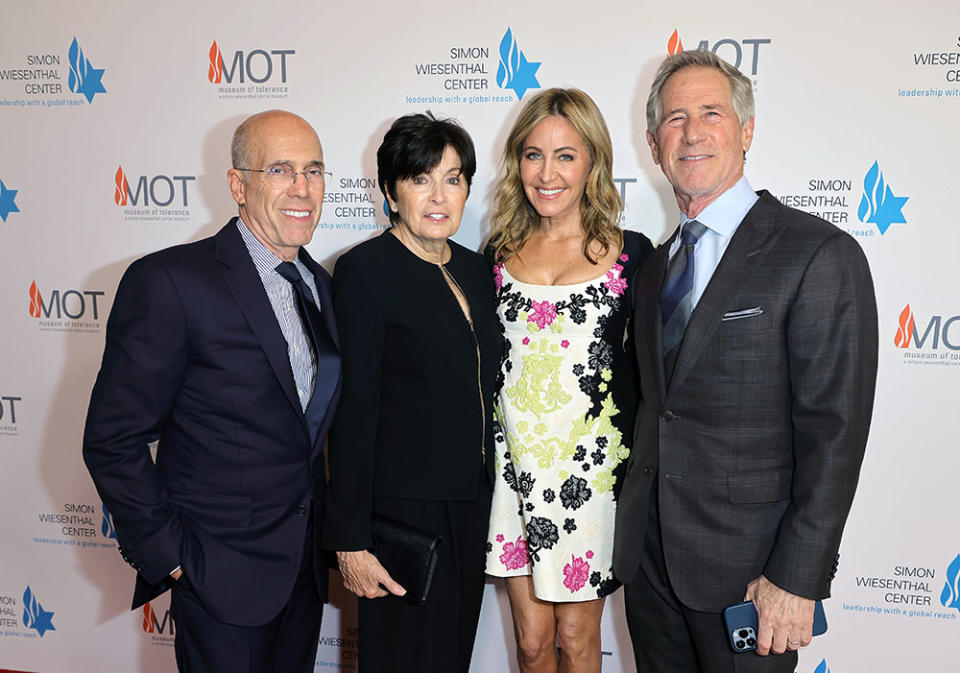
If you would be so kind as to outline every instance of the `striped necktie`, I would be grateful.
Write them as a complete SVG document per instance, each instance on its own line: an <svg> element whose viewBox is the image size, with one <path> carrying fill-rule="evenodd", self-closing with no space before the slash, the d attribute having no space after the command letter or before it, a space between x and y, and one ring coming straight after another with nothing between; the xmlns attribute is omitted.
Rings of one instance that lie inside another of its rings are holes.
<svg viewBox="0 0 960 673"><path fill-rule="evenodd" d="M681 232L681 245L669 263L664 281L660 299L661 316L663 327L663 352L666 378L669 382L686 326L693 309L693 293L695 260L694 249L697 242L708 228L696 220L691 220L683 225Z"/></svg>

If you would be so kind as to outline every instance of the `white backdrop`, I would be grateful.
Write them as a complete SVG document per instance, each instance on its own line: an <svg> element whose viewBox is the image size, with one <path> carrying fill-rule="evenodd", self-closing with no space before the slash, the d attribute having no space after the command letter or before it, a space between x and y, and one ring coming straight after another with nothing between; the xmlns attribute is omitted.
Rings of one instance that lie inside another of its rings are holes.
<svg viewBox="0 0 960 673"><path fill-rule="evenodd" d="M827 613L830 630L800 655L800 672L947 671L957 667L949 646L960 633L960 534L953 505L960 464L955 396L960 382L960 302L956 256L960 234L952 221L960 146L960 5L955 0L808 2L782 9L760 0L676 4L557 0L548 6L493 0L478 7L427 2L319 3L210 2L120 3L51 1L4 3L0 27L0 329L0 667L45 672L173 672L172 632L166 596L145 611L128 612L134 574L118 556L110 524L80 459L80 438L88 396L102 353L105 323L121 273L132 260L155 249L211 235L235 212L225 181L231 131L249 113L277 106L297 112L317 126L333 176L311 252L331 270L339 253L387 224L376 179L375 149L395 116L425 109L460 119L478 147L478 171L457 241L477 249L486 236L500 147L528 89L576 85L591 94L605 114L615 145L615 171L627 204L625 224L661 242L677 223L676 204L644 141L643 105L655 67L678 40L686 48L708 48L738 65L755 83L758 118L746 172L753 185L821 215L857 236L871 262L878 294L881 339L879 385L871 438ZM502 585L489 582L472 670L482 672L515 670L510 620ZM355 670L357 637L352 602L339 592L325 615L317 668ZM604 673L633 672L620 591L609 600L604 618ZM502 46L509 71L498 77Z"/></svg>

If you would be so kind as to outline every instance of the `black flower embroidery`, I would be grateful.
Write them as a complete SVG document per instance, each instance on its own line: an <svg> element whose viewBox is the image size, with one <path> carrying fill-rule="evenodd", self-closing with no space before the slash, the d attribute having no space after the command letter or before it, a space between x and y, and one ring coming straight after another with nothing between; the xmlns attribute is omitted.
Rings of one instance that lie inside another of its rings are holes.
<svg viewBox="0 0 960 673"><path fill-rule="evenodd" d="M527 502L524 507L527 512L532 512L534 509L534 504L531 502Z"/></svg>
<svg viewBox="0 0 960 673"><path fill-rule="evenodd" d="M606 448L608 441L607 436L601 435L596 438L596 445L601 448Z"/></svg>
<svg viewBox="0 0 960 673"><path fill-rule="evenodd" d="M588 366L595 370L607 367L612 363L613 357L613 350L611 345L604 341L594 341L589 344L588 349Z"/></svg>
<svg viewBox="0 0 960 673"><path fill-rule="evenodd" d="M518 318L518 310L515 308L508 308L504 313L504 319L509 322L516 322Z"/></svg>
<svg viewBox="0 0 960 673"><path fill-rule="evenodd" d="M585 458L586 454L586 448L581 445L577 445L573 458L574 461L581 461Z"/></svg>
<svg viewBox="0 0 960 673"><path fill-rule="evenodd" d="M595 394L598 390L598 386L597 382L593 376L584 376L578 379L580 389L584 394L591 396Z"/></svg>
<svg viewBox="0 0 960 673"><path fill-rule="evenodd" d="M586 462L584 462L581 467L584 472L585 472L589 471L591 467L590 463Z"/></svg>
<svg viewBox="0 0 960 673"><path fill-rule="evenodd" d="M524 471L519 474L516 484L516 490L518 490L524 498L528 498L532 490L535 480L530 473Z"/></svg>
<svg viewBox="0 0 960 673"><path fill-rule="evenodd" d="M502 475L505 481L512 490L518 491L517 481L514 466L512 462L508 462L504 467Z"/></svg>
<svg viewBox="0 0 960 673"><path fill-rule="evenodd" d="M598 466L602 464L606 456L599 447L598 449L591 453L591 457L593 461L593 464Z"/></svg>
<svg viewBox="0 0 960 673"><path fill-rule="evenodd" d="M563 526L565 533L572 534L577 528L574 518L566 518Z"/></svg>
<svg viewBox="0 0 960 673"><path fill-rule="evenodd" d="M588 486L586 479L572 475L562 484L560 495L562 503L564 508L576 510L583 505L586 501L590 499L592 492Z"/></svg>
<svg viewBox="0 0 960 673"><path fill-rule="evenodd" d="M572 370L574 375L579 377L583 375L584 371L584 366L578 363L574 365Z"/></svg>
<svg viewBox="0 0 960 673"><path fill-rule="evenodd" d="M590 576L590 586L596 587L600 584L602 577L601 573L598 571L593 571Z"/></svg>
<svg viewBox="0 0 960 673"><path fill-rule="evenodd" d="M578 307L571 307L570 312L570 316L572 321L576 324L583 324L586 320L586 312L582 309Z"/></svg>
<svg viewBox="0 0 960 673"><path fill-rule="evenodd" d="M544 502L548 504L553 502L555 498L555 493L552 489L548 488L543 490L542 497Z"/></svg>
<svg viewBox="0 0 960 673"><path fill-rule="evenodd" d="M528 550L532 555L541 549L550 549L558 542L559 538L557 526L549 519L545 517L531 517L527 523L526 528L527 534Z"/></svg>

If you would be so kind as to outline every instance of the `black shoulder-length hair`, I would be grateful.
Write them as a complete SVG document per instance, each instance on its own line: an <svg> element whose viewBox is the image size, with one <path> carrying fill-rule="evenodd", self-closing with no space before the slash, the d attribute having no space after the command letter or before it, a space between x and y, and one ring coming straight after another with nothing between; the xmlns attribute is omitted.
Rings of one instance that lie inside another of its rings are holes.
<svg viewBox="0 0 960 673"><path fill-rule="evenodd" d="M384 196L396 200L396 186L398 181L416 176L430 171L440 163L445 148L449 145L457 152L461 163L461 176L466 182L469 191L476 168L476 157L473 142L466 130L453 119L438 119L428 110L425 114L412 114L399 117L388 130L377 152L378 183ZM389 216L393 226L399 223L399 214L390 210Z"/></svg>

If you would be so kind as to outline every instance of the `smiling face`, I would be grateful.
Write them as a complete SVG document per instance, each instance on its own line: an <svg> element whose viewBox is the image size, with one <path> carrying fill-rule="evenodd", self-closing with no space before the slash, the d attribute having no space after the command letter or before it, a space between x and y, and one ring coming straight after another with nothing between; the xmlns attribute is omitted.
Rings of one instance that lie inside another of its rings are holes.
<svg viewBox="0 0 960 673"><path fill-rule="evenodd" d="M461 175L462 168L460 156L452 146L447 145L438 164L428 171L415 176L397 181L394 195L388 197L389 205L399 216L397 236L421 250L435 251L443 248L447 239L458 231L469 190L466 179Z"/></svg>
<svg viewBox="0 0 960 673"><path fill-rule="evenodd" d="M231 168L228 175L232 196L238 202L241 219L268 250L287 262L295 259L300 247L309 243L319 220L324 192L323 180L312 180L308 183L304 175L300 175L289 185L277 184L269 180L265 173L242 171ZM266 169L275 166L289 166L296 172L324 163L320 140L310 125L295 115L282 112L269 112L254 120L247 132L249 136L245 168Z"/></svg>
<svg viewBox="0 0 960 673"><path fill-rule="evenodd" d="M749 148L753 137L754 119L750 118L741 125L733 109L729 83L721 71L710 67L690 66L675 72L666 82L661 92L662 112L660 125L655 135L648 130L647 137L653 157L673 187L680 209L690 217L695 217L710 203L736 183L743 174L744 154Z"/></svg>
<svg viewBox="0 0 960 673"><path fill-rule="evenodd" d="M581 201L592 164L590 153L579 133L567 119L559 116L549 116L534 127L522 144L520 159L520 178L527 198L541 218L559 221L575 218L579 222Z"/></svg>

